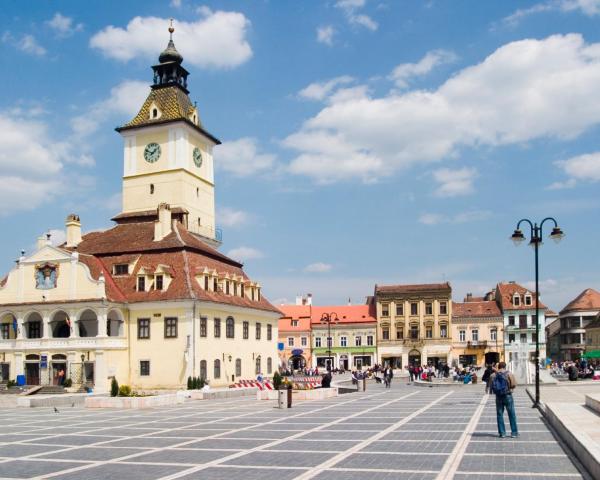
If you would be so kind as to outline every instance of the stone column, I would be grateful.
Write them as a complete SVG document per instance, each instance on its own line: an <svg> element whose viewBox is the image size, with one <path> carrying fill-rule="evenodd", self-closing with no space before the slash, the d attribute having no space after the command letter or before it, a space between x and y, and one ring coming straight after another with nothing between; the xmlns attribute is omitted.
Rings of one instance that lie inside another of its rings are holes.
<svg viewBox="0 0 600 480"><path fill-rule="evenodd" d="M105 353L103 350L96 350L95 353L94 381L94 393L107 393L109 390L108 384L109 385L106 362Z"/></svg>
<svg viewBox="0 0 600 480"><path fill-rule="evenodd" d="M45 311L42 315L42 337L43 339L47 339L51 337L50 326L50 319L49 312Z"/></svg>
<svg viewBox="0 0 600 480"><path fill-rule="evenodd" d="M102 309L98 314L98 332L97 337L106 337L107 335L107 313L106 309Z"/></svg>
<svg viewBox="0 0 600 480"><path fill-rule="evenodd" d="M14 378L15 380L17 375L23 375L24 373L24 362L23 353L21 352L15 352L14 357L15 364L14 369Z"/></svg>
<svg viewBox="0 0 600 480"><path fill-rule="evenodd" d="M71 322L71 332L70 337L73 338L79 338L79 323L76 319L76 311L73 310L68 312L69 318Z"/></svg>
<svg viewBox="0 0 600 480"><path fill-rule="evenodd" d="M21 313L19 316L17 316L17 337L16 335L17 340L21 340L25 338L24 325L24 319Z"/></svg>

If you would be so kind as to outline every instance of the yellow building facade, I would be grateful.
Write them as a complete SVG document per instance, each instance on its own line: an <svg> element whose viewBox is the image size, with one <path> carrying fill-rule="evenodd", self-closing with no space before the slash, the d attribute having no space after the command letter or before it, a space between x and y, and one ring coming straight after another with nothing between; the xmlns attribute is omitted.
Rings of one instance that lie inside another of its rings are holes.
<svg viewBox="0 0 600 480"><path fill-rule="evenodd" d="M379 363L388 364L398 369L407 367L411 364L420 365L450 363L452 359L451 319L452 315L451 287L449 283L440 284L392 285L376 285L374 294L377 316L377 348Z"/></svg>
<svg viewBox="0 0 600 480"><path fill-rule="evenodd" d="M66 243L56 248L48 237L39 240L36 250L28 256L24 252L8 275L0 283L0 382L17 379L32 386L61 383L60 371L75 384L91 386L96 392L107 392L112 377L137 389L181 388L190 376L205 378L213 386L228 385L240 379L254 378L259 372L270 376L277 368L278 311L262 294L260 284L248 278L240 264L214 249L222 242L215 220L213 148L221 142L205 130L196 108L187 95L187 72L182 66L182 59L171 40L154 68L154 82L150 94L133 120L118 129L124 140L123 211L113 219L117 225L104 231L82 234L79 216L71 214L66 218Z"/></svg>

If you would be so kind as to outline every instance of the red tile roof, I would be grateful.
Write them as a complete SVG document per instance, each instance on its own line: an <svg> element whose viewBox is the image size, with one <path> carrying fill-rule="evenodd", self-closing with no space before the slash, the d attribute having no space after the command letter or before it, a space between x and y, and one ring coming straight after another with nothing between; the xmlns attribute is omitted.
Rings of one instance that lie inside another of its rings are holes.
<svg viewBox="0 0 600 480"><path fill-rule="evenodd" d="M306 332L311 330L311 306L305 305L280 305L279 309L282 313L282 317L279 321L279 332ZM290 324L292 320L298 320L298 325L294 327Z"/></svg>
<svg viewBox="0 0 600 480"><path fill-rule="evenodd" d="M227 257L204 243L195 235L187 231L181 223L174 221L173 232L160 241L154 241L154 224L150 222L120 224L106 231L87 233L77 247L81 261L89 267L92 275L97 280L102 272L106 282L107 296L109 300L119 302L133 302L194 299L269 311L280 313L262 294L260 300L252 300L248 295L244 297L204 290L194 276L205 269L216 270L219 275L224 274L236 275L246 281L250 281L242 269L242 264ZM160 265L165 266L172 279L167 289L137 292L136 277L142 267L152 272ZM135 264L129 275L112 275L114 265L123 263Z"/></svg>
<svg viewBox="0 0 600 480"><path fill-rule="evenodd" d="M440 290L445 291L451 291L451 286L449 282L443 282L445 283L423 284L392 285L375 285L375 293L398 293L402 294L411 293L420 293Z"/></svg>
<svg viewBox="0 0 600 480"><path fill-rule="evenodd" d="M502 310L530 310L535 309L535 294L519 284L510 282L506 283L504 282L497 284L496 300L499 304ZM532 305L524 305L524 295L527 293L531 294L532 300ZM516 292L521 298L519 307L513 304L513 297ZM540 300L539 305L540 309L545 309L547 308Z"/></svg>
<svg viewBox="0 0 600 480"><path fill-rule="evenodd" d="M311 325L321 325L320 321L324 313L330 314L336 312L339 324L363 323L376 323L376 316L375 305L345 305L343 306L312 306L311 313Z"/></svg>
<svg viewBox="0 0 600 480"><path fill-rule="evenodd" d="M502 314L496 302L494 301L471 301L462 303L453 302L452 314L453 318L480 318L495 317L502 318Z"/></svg>
<svg viewBox="0 0 600 480"><path fill-rule="evenodd" d="M592 310L600 310L600 293L592 288L588 288L582 292L573 300L566 306L561 310L560 314L571 311Z"/></svg>

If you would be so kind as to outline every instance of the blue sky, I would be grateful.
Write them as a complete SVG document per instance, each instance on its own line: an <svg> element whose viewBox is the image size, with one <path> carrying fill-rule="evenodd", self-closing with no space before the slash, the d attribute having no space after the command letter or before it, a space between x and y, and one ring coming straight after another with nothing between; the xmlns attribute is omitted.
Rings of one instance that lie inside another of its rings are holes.
<svg viewBox="0 0 600 480"><path fill-rule="evenodd" d="M248 274L261 282L268 297L277 303L311 291L317 304L362 302L376 284L452 281L456 301L467 292L481 294L503 280L532 281L533 253L527 246L516 249L508 239L518 219L555 216L568 236L558 246L548 240L541 251L542 299L557 310L586 287L600 288L597 246L600 233L600 0L569 0L514 2L347 0L315 2L234 1L208 2L149 0L136 2L12 2L4 4L0 47L4 92L0 99L0 221L3 227L0 256L3 272L11 268L21 249L32 250L36 237L51 228L59 240L67 213L79 213L85 231L111 226L110 217L119 212L123 145L114 128L136 114L152 79L150 67L168 41L167 18L175 18L175 42L190 73L189 87L207 129L225 142L216 152L217 221L224 229L223 251L245 262Z"/></svg>

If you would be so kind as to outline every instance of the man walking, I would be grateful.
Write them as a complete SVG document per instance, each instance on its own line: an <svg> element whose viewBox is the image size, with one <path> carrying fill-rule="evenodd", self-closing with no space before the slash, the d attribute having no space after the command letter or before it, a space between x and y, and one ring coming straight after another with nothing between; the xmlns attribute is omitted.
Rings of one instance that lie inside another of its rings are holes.
<svg viewBox="0 0 600 480"><path fill-rule="evenodd" d="M517 385L514 375L506 370L506 362L499 362L497 372L492 374L490 380L491 391L496 395L496 404L497 418L498 434L500 438L504 438L506 434L504 419L504 408L507 411L511 429L511 437L516 438L519 436L513 397L512 393Z"/></svg>

